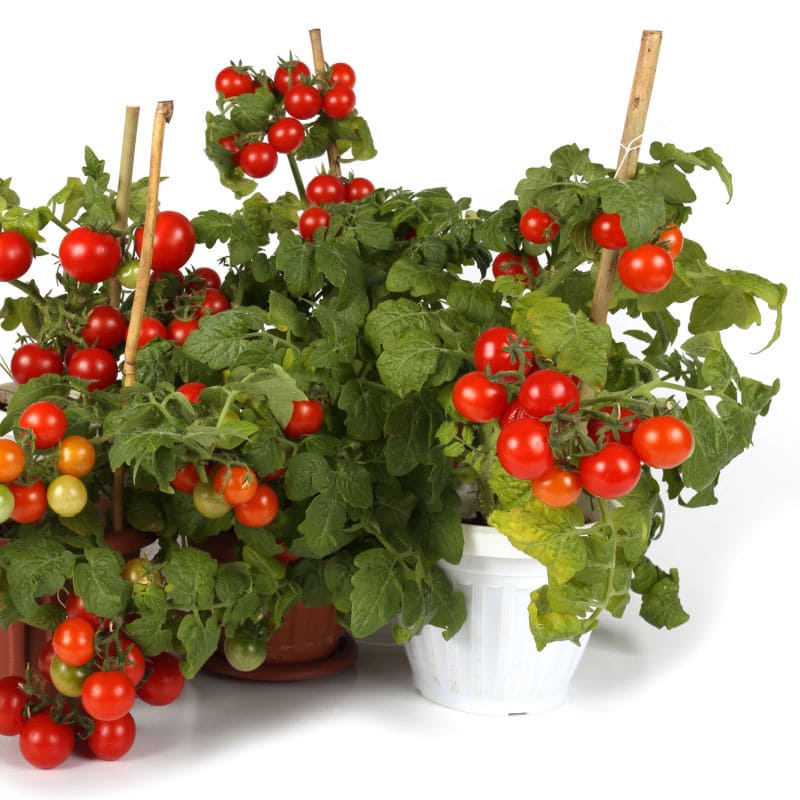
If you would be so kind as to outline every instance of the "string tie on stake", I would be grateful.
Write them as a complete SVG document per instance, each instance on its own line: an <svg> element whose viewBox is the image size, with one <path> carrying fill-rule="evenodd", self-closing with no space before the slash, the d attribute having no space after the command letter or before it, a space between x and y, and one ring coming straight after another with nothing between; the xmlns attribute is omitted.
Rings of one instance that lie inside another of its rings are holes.
<svg viewBox="0 0 800 800"><path fill-rule="evenodd" d="M631 139L627 144L621 142L620 147L622 154L619 160L617 169L614 175L614 180L619 180L619 177L628 158L631 153L641 149L643 134L639 134Z"/></svg>

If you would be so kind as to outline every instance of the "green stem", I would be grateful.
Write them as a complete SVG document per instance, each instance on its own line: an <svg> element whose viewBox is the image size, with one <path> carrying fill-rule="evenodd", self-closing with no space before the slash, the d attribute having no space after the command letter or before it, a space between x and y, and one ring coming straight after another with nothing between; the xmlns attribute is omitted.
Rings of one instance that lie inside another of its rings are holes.
<svg viewBox="0 0 800 800"><path fill-rule="evenodd" d="M8 283L34 300L43 304L44 300L41 295L35 287L27 283L17 279L8 281Z"/></svg>
<svg viewBox="0 0 800 800"><path fill-rule="evenodd" d="M305 188L302 177L300 173L297 161L293 154L288 154L287 156L292 174L301 200L305 199Z"/></svg>

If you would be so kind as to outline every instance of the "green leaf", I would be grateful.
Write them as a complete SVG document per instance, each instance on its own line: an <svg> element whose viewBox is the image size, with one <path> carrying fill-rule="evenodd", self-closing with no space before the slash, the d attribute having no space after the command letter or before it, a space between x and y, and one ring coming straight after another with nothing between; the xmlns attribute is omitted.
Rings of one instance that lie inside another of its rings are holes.
<svg viewBox="0 0 800 800"><path fill-rule="evenodd" d="M435 610L430 619L430 624L443 629L443 638L448 641L461 629L467 617L465 600L463 594L454 590L451 584L438 566L434 564L431 569L430 578L431 600Z"/></svg>
<svg viewBox="0 0 800 800"><path fill-rule="evenodd" d="M196 675L207 661L216 651L219 643L220 633L220 625L216 617L212 615L203 619L197 616L190 614L183 617L178 627L177 634L178 639L185 649L186 659L180 663L181 673L189 680Z"/></svg>
<svg viewBox="0 0 800 800"><path fill-rule="evenodd" d="M329 489L315 496L307 508L304 521L298 526L298 530L303 536L305 543L314 556L320 558L325 557L341 547L345 540L345 526L347 519L346 510L334 493L333 489Z"/></svg>
<svg viewBox="0 0 800 800"><path fill-rule="evenodd" d="M362 267L358 252L350 246L336 243L322 242L315 249L315 264L320 273L334 286L341 287L347 283L353 281L355 277L360 275Z"/></svg>
<svg viewBox="0 0 800 800"><path fill-rule="evenodd" d="M152 656L173 649L173 635L171 631L163 627L167 617L167 601L166 594L161 586L151 582L143 592L134 593L133 599L137 612L137 616L125 625L126 632L138 643L146 656Z"/></svg>
<svg viewBox="0 0 800 800"><path fill-rule="evenodd" d="M640 614L645 620L655 627L672 629L689 621L689 616L683 608L678 595L679 589L679 580L677 570L671 569L668 574L655 565L646 557L634 568L634 576L631 586L632 590L642 595Z"/></svg>
<svg viewBox="0 0 800 800"><path fill-rule="evenodd" d="M338 462L336 474L336 487L344 502L355 508L364 509L370 509L373 501L372 476L367 468L348 460Z"/></svg>
<svg viewBox="0 0 800 800"><path fill-rule="evenodd" d="M5 566L9 593L11 599L24 618L31 618L36 615L38 607L37 598L56 594L71 575L75 564L75 557L58 542L50 539L33 539L29 540L13 540L0 550L0 562Z"/></svg>
<svg viewBox="0 0 800 800"><path fill-rule="evenodd" d="M241 130L247 132L261 132L268 128L271 120L271 114L275 105L275 97L268 87L261 87L252 92L243 93L237 96L230 110L230 120Z"/></svg>
<svg viewBox="0 0 800 800"><path fill-rule="evenodd" d="M536 644L537 650L541 651L549 642L568 640L580 646L580 636L596 626L596 620L580 618L576 613L556 610L551 602L551 594L548 585L532 591L529 609L529 624Z"/></svg>
<svg viewBox="0 0 800 800"><path fill-rule="evenodd" d="M615 180L605 180L593 184L592 188L601 199L602 208L605 213L618 213L629 247L634 248L650 240L654 231L663 225L666 211L662 196L643 183L632 181L625 183Z"/></svg>
<svg viewBox="0 0 800 800"><path fill-rule="evenodd" d="M346 427L348 437L363 442L373 441L381 438L385 416L383 406L383 392L364 381L353 379L345 384L342 388L337 403L339 407L346 412Z"/></svg>
<svg viewBox="0 0 800 800"><path fill-rule="evenodd" d="M377 362L378 371L383 382L387 387L401 397L420 390L425 386L429 378L436 373L442 348L423 333L408 331L404 337L386 345Z"/></svg>
<svg viewBox="0 0 800 800"><path fill-rule="evenodd" d="M390 475L399 476L408 474L419 464L423 463L428 459L430 450L434 443L435 426L431 410L425 402L417 398L409 398L399 403L391 410L386 419L385 432L387 439L385 451L386 465Z"/></svg>
<svg viewBox="0 0 800 800"><path fill-rule="evenodd" d="M375 548L359 553L354 560L357 570L352 577L351 610L351 631L355 637L365 637L376 631L390 620L400 609L402 597L402 585L395 572L395 560L386 550Z"/></svg>
<svg viewBox="0 0 800 800"><path fill-rule="evenodd" d="M268 323L282 332L288 332L297 337L305 337L308 327L308 317L300 311L292 300L279 292L271 291L269 295L268 316Z"/></svg>
<svg viewBox="0 0 800 800"><path fill-rule="evenodd" d="M289 461L284 478L284 489L288 498L294 501L303 500L329 488L334 479L334 475L326 459L320 454L305 452L295 454Z"/></svg>
<svg viewBox="0 0 800 800"><path fill-rule="evenodd" d="M210 609L214 603L214 584L218 564L208 552L192 547L187 547L176 550L168 563L164 566L163 571L167 584L167 591L176 605L185 608Z"/></svg>
<svg viewBox="0 0 800 800"><path fill-rule="evenodd" d="M354 231L356 238L363 246L382 251L391 251L395 245L394 234L391 227L388 223L366 220L362 220L357 223Z"/></svg>
<svg viewBox="0 0 800 800"><path fill-rule="evenodd" d="M463 530L460 517L456 509L445 508L434 512L415 515L415 525L421 526L417 533L423 543L423 549L427 557L436 560L442 559L453 564L458 564L461 560L463 553Z"/></svg>
<svg viewBox="0 0 800 800"><path fill-rule="evenodd" d="M112 618L127 610L131 594L131 585L121 578L122 558L114 551L107 547L85 549L84 554L87 562L79 564L75 567L73 578L75 592L82 598L87 610L103 618Z"/></svg>
<svg viewBox="0 0 800 800"><path fill-rule="evenodd" d="M314 247L307 247L303 241L296 236L287 236L282 238L275 254L276 258L276 267L284 276L289 293L296 298L312 294L320 288L321 284L320 275L315 262Z"/></svg>
<svg viewBox="0 0 800 800"><path fill-rule="evenodd" d="M184 342L183 349L184 354L197 361L214 369L223 369L229 367L249 346L249 335L263 330L267 322L264 311L255 307L247 307L228 310L217 314L203 316L200 320L199 328Z"/></svg>
<svg viewBox="0 0 800 800"><path fill-rule="evenodd" d="M447 305L470 322L482 327L492 320L496 309L496 296L491 287L484 283L478 284L465 281L459 281L451 286L447 294Z"/></svg>
<svg viewBox="0 0 800 800"><path fill-rule="evenodd" d="M74 533L84 537L92 537L96 539L102 536L104 529L104 521L96 508L89 503L82 511L72 517L60 517L59 520L61 525Z"/></svg>

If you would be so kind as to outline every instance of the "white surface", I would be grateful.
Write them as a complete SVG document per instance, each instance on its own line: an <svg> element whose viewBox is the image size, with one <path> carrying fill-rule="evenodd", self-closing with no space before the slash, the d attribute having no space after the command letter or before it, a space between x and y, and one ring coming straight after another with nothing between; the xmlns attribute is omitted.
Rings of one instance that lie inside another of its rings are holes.
<svg viewBox="0 0 800 800"><path fill-rule="evenodd" d="M789 797L796 792L796 578L800 539L793 503L798 495L797 356L798 351L796 154L798 53L787 4L766 0L753 9L687 2L549 3L404 2L400 5L306 2L289 7L250 2L227 4L140 2L129 6L96 1L77 4L3 4L1 170L28 204L41 203L81 169L83 146L89 144L116 169L125 104L142 105L136 175L145 175L153 109L160 98L177 103L165 146L162 202L186 212L236 207L203 154L203 113L212 106L214 76L231 59L269 66L290 50L309 57L307 29L321 27L328 61L347 60L358 70L358 107L370 122L381 155L357 171L379 183L416 188L444 185L486 207L508 199L527 166L542 163L557 145L576 141L606 163L615 158L642 29L665 31L646 135L690 149L713 145L734 174L735 198L729 205L716 178L701 172L696 183L702 197L685 231L704 245L714 266L751 269L791 285L782 341L760 357L747 357L769 340L770 313L762 328L727 339L745 374L768 380L780 375L784 389L756 431L755 446L724 473L718 507L694 511L670 508L667 531L653 551L658 564L681 569L683 601L693 620L674 632L655 631L637 618L635 604L621 623L607 621L593 636L566 706L542 716L493 719L443 709L415 695L401 651L363 652L354 670L311 684L256 686L201 676L174 709L137 709L140 734L133 752L115 765L72 760L63 768L43 774L20 762L14 740L0 740L0 795L11 800L107 797L113 786L119 797L168 796L177 789L201 798L231 792L240 776L265 796L278 790L296 797L362 798L429 797L439 787L472 799L482 792L603 798L732 796ZM291 185L285 171L264 186L268 194ZM50 267L43 261L35 277L46 283ZM2 353L13 337L2 332Z"/></svg>

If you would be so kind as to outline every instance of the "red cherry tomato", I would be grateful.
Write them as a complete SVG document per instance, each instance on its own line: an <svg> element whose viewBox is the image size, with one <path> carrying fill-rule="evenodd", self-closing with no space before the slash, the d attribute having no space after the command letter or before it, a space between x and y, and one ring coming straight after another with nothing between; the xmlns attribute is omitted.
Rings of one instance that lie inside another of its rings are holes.
<svg viewBox="0 0 800 800"><path fill-rule="evenodd" d="M81 702L86 712L96 720L109 721L118 719L130 711L136 699L136 693L135 688L128 675L120 670L92 672L86 679L81 690Z"/></svg>
<svg viewBox="0 0 800 800"><path fill-rule="evenodd" d="M235 136L228 136L219 139L218 143L229 152L231 153L231 160L234 166L238 166L240 158L241 148L237 142Z"/></svg>
<svg viewBox="0 0 800 800"><path fill-rule="evenodd" d="M470 421L478 423L485 422L499 418L508 404L506 389L500 384L492 382L488 377L481 372L473 371L461 376L455 383L452 390L452 400L457 412Z"/></svg>
<svg viewBox="0 0 800 800"><path fill-rule="evenodd" d="M338 203L345 202L346 196L346 191L345 186L341 179L332 174L320 174L311 179L307 185L305 194L307 202L311 205L323 205L329 203Z"/></svg>
<svg viewBox="0 0 800 800"><path fill-rule="evenodd" d="M12 377L16 383L23 385L33 378L46 374L53 374L60 375L63 371L63 363L59 354L56 350L42 347L34 343L27 343L18 348L11 357L10 367Z"/></svg>
<svg viewBox="0 0 800 800"><path fill-rule="evenodd" d="M182 394L186 397L193 403L200 403L199 397L203 390L207 388L207 385L200 382L189 382L178 387L176 391Z"/></svg>
<svg viewBox="0 0 800 800"><path fill-rule="evenodd" d="M619 438L615 438L613 430L607 429L602 436L602 443L618 441L627 446L631 446L633 433L640 420L638 416L628 408L620 407L616 409L612 406L607 406L599 409L604 414L617 416L621 426L617 433ZM601 430L608 427L603 421L597 418L591 418L587 424L587 432L590 438L597 443L601 442Z"/></svg>
<svg viewBox="0 0 800 800"><path fill-rule="evenodd" d="M591 231L593 239L600 247L610 250L617 250L627 247L627 240L621 226L621 222L620 215L616 213L601 213L592 221Z"/></svg>
<svg viewBox="0 0 800 800"><path fill-rule="evenodd" d="M309 119L319 114L322 107L322 95L316 87L302 83L296 83L286 89L284 96L284 102L287 113L298 119Z"/></svg>
<svg viewBox="0 0 800 800"><path fill-rule="evenodd" d="M305 130L302 123L293 117L285 117L274 122L269 128L267 134L268 140L278 153L287 154L295 152L302 145L305 138Z"/></svg>
<svg viewBox="0 0 800 800"><path fill-rule="evenodd" d="M201 480L200 476L194 464L189 463L179 467L174 478L170 483L178 491L190 494L194 491L194 489Z"/></svg>
<svg viewBox="0 0 800 800"><path fill-rule="evenodd" d="M314 240L316 231L321 228L326 230L330 222L330 216L329 212L318 206L312 206L301 213L298 222L298 231L302 239L310 242Z"/></svg>
<svg viewBox="0 0 800 800"><path fill-rule="evenodd" d="M26 460L25 453L21 446L16 442L10 439L0 438L0 483L7 483L15 481L22 473L25 467Z"/></svg>
<svg viewBox="0 0 800 800"><path fill-rule="evenodd" d="M545 369L534 372L526 377L521 386L518 398L523 407L531 416L539 418L550 416L555 413L556 407L571 414L578 410L580 402L580 395L578 387L569 376L556 370Z"/></svg>
<svg viewBox="0 0 800 800"><path fill-rule="evenodd" d="M124 340L127 324L125 317L119 309L109 305L95 306L89 313L87 323L81 331L81 336L88 345L109 349L113 349L120 345Z"/></svg>
<svg viewBox="0 0 800 800"><path fill-rule="evenodd" d="M657 244L667 249L673 261L677 259L682 251L684 242L684 236L678 227L674 224L669 224L661 234L658 240Z"/></svg>
<svg viewBox="0 0 800 800"><path fill-rule="evenodd" d="M45 769L53 768L64 762L72 752L74 745L74 734L72 729L69 725L56 723L46 710L33 716L25 722L19 736L19 742L20 752L27 761L38 768Z"/></svg>
<svg viewBox="0 0 800 800"><path fill-rule="evenodd" d="M309 435L317 432L323 424L324 412L322 404L315 399L293 400L293 413L283 432L289 438L294 439L304 435Z"/></svg>
<svg viewBox="0 0 800 800"><path fill-rule="evenodd" d="M86 609L82 598L72 591L68 593L65 603L65 608L68 618L81 618L87 621L96 631L100 626L100 618Z"/></svg>
<svg viewBox="0 0 800 800"><path fill-rule="evenodd" d="M632 442L634 451L645 464L652 467L666 469L678 466L688 459L694 448L694 439L691 429L683 420L670 416L655 416L639 423L633 433Z"/></svg>
<svg viewBox="0 0 800 800"><path fill-rule="evenodd" d="M344 62L335 62L330 69L330 77L331 83L344 85L352 88L355 84L356 80L355 72L351 66Z"/></svg>
<svg viewBox="0 0 800 800"><path fill-rule="evenodd" d="M657 292L666 287L673 275L674 271L673 259L667 251L659 245L651 244L643 244L636 248L623 251L619 259L617 269L620 280L628 288L635 292L644 294Z"/></svg>
<svg viewBox="0 0 800 800"><path fill-rule="evenodd" d="M136 728L134 717L129 713L118 719L109 721L96 721L93 732L87 739L88 747L95 756L104 760L117 760L126 754L131 748L135 740Z"/></svg>
<svg viewBox="0 0 800 800"><path fill-rule="evenodd" d="M33 432L35 448L40 449L47 449L54 446L64 437L67 427L67 419L63 410L57 404L47 401L37 401L28 406L21 415L19 421L19 427L23 430L27 429Z"/></svg>
<svg viewBox="0 0 800 800"><path fill-rule="evenodd" d="M310 68L303 62L298 60L292 60L283 65L279 66L274 73L273 82L273 89L281 95L285 95L290 85L301 82L303 78L307 78L311 76Z"/></svg>
<svg viewBox="0 0 800 800"><path fill-rule="evenodd" d="M73 617L61 622L56 628L53 634L53 648L56 655L66 664L70 666L81 666L86 664L94 657L95 649L94 641L95 629L88 620L81 617Z"/></svg>
<svg viewBox="0 0 800 800"><path fill-rule="evenodd" d="M213 485L216 492L230 505L237 506L249 502L255 496L258 486L258 480L254 471L248 467L221 465L216 469L213 478Z"/></svg>
<svg viewBox="0 0 800 800"><path fill-rule="evenodd" d="M570 505L577 501L582 489L581 480L577 473L565 470L557 465L553 465L541 476L531 481L531 487L534 494L541 502L551 507L562 508Z"/></svg>
<svg viewBox="0 0 800 800"><path fill-rule="evenodd" d="M351 87L341 83L335 84L322 96L322 109L327 116L333 119L342 119L346 117L354 110L356 103L356 98L355 93Z"/></svg>
<svg viewBox="0 0 800 800"><path fill-rule="evenodd" d="M530 283L529 276L524 267L522 261L523 255L511 251L500 252L494 259L492 266L492 272L495 278L507 275L516 276L520 276L519 280L526 284ZM535 277L540 274L540 267L537 257L528 254L525 258L528 271Z"/></svg>
<svg viewBox="0 0 800 800"><path fill-rule="evenodd" d="M553 465L553 455L549 442L549 426L537 419L519 418L509 423L501 429L497 441L496 449L499 462L508 473L514 477L525 480L540 478Z"/></svg>
<svg viewBox="0 0 800 800"><path fill-rule="evenodd" d="M180 670L180 662L172 653L162 653L147 660L151 671L146 680L137 687L137 695L145 702L151 705L158 706L168 705L178 698L182 691L186 681Z"/></svg>
<svg viewBox="0 0 800 800"><path fill-rule="evenodd" d="M207 314L212 315L217 314L230 309L231 305L230 301L226 295L220 290L211 288L206 288L203 294L203 297L200 303L199 316Z"/></svg>
<svg viewBox="0 0 800 800"><path fill-rule="evenodd" d="M611 442L600 449L597 453L585 456L581 460L579 466L579 476L585 490L599 498L614 499L623 496L632 490L638 482L641 472L641 465L639 459L632 449L617 442Z"/></svg>
<svg viewBox="0 0 800 800"><path fill-rule="evenodd" d="M20 676L10 676L0 679L0 735L12 736L19 734L24 724L23 712L28 700L28 696L20 687L24 682L24 678Z"/></svg>
<svg viewBox="0 0 800 800"><path fill-rule="evenodd" d="M62 239L59 249L59 258L65 271L75 280L88 283L101 283L114 275L122 260L122 251L118 240L111 233L99 233L85 227L80 227L71 231Z"/></svg>
<svg viewBox="0 0 800 800"><path fill-rule="evenodd" d="M178 346L182 346L188 336L199 328L199 320L195 318L190 320L173 319L168 324L166 328L167 334L167 338L172 341Z"/></svg>
<svg viewBox="0 0 800 800"><path fill-rule="evenodd" d="M497 326L482 332L476 340L473 350L473 360L478 371L484 372L488 369L493 375L502 372L519 372L519 360L513 358L511 354L507 349L511 343L517 342L518 338L516 331L509 327ZM526 353L525 373L529 373L533 366L531 353ZM506 377L506 382L513 382L519 375ZM524 339L520 343L522 347L529 345Z"/></svg>
<svg viewBox="0 0 800 800"><path fill-rule="evenodd" d="M244 173L253 178L262 178L271 174L278 165L278 150L270 142L255 142L244 145L239 154L239 163Z"/></svg>
<svg viewBox="0 0 800 800"><path fill-rule="evenodd" d="M156 217L152 261L152 268L160 272L171 273L175 272L187 263L191 257L196 243L196 235L191 222L188 218L179 212L172 210L166 210L158 213ZM140 256L144 230L143 228L137 228L134 233L135 252Z"/></svg>
<svg viewBox="0 0 800 800"><path fill-rule="evenodd" d="M35 522L40 519L47 509L47 502L46 487L42 481L37 481L27 487L16 483L6 484L14 496L14 506L9 519L20 524L27 524Z"/></svg>
<svg viewBox="0 0 800 800"><path fill-rule="evenodd" d="M252 78L248 73L238 70L231 66L222 69L215 78L215 87L217 92L221 92L226 98L233 97L246 93L250 93L254 91L256 87Z"/></svg>
<svg viewBox="0 0 800 800"><path fill-rule="evenodd" d="M262 527L271 523L275 518L279 510L279 503L277 495L272 488L264 484L259 484L253 497L248 501L234 507L234 515L241 524L250 527Z"/></svg>
<svg viewBox="0 0 800 800"><path fill-rule="evenodd" d="M550 242L555 238L559 231L559 224L555 221L551 215L537 208L530 208L522 214L519 225L520 232L523 238L533 243L540 244L545 244Z"/></svg>
<svg viewBox="0 0 800 800"><path fill-rule="evenodd" d="M169 337L166 326L159 320L153 317L143 317L141 327L138 339L138 348L140 349L155 339L162 339L167 340Z"/></svg>
<svg viewBox="0 0 800 800"><path fill-rule="evenodd" d="M68 367L68 374L73 377L91 382L87 386L88 391L104 389L112 385L117 380L118 367L116 358L107 350L103 348L86 348L76 351L70 360Z"/></svg>
<svg viewBox="0 0 800 800"><path fill-rule="evenodd" d="M24 235L14 230L0 231L0 280L5 281L16 280L23 276L31 266L34 253L32 245Z"/></svg>
<svg viewBox="0 0 800 800"><path fill-rule="evenodd" d="M375 191L375 185L369 180L362 177L354 177L345 184L345 201L349 203L356 202L367 197Z"/></svg>

